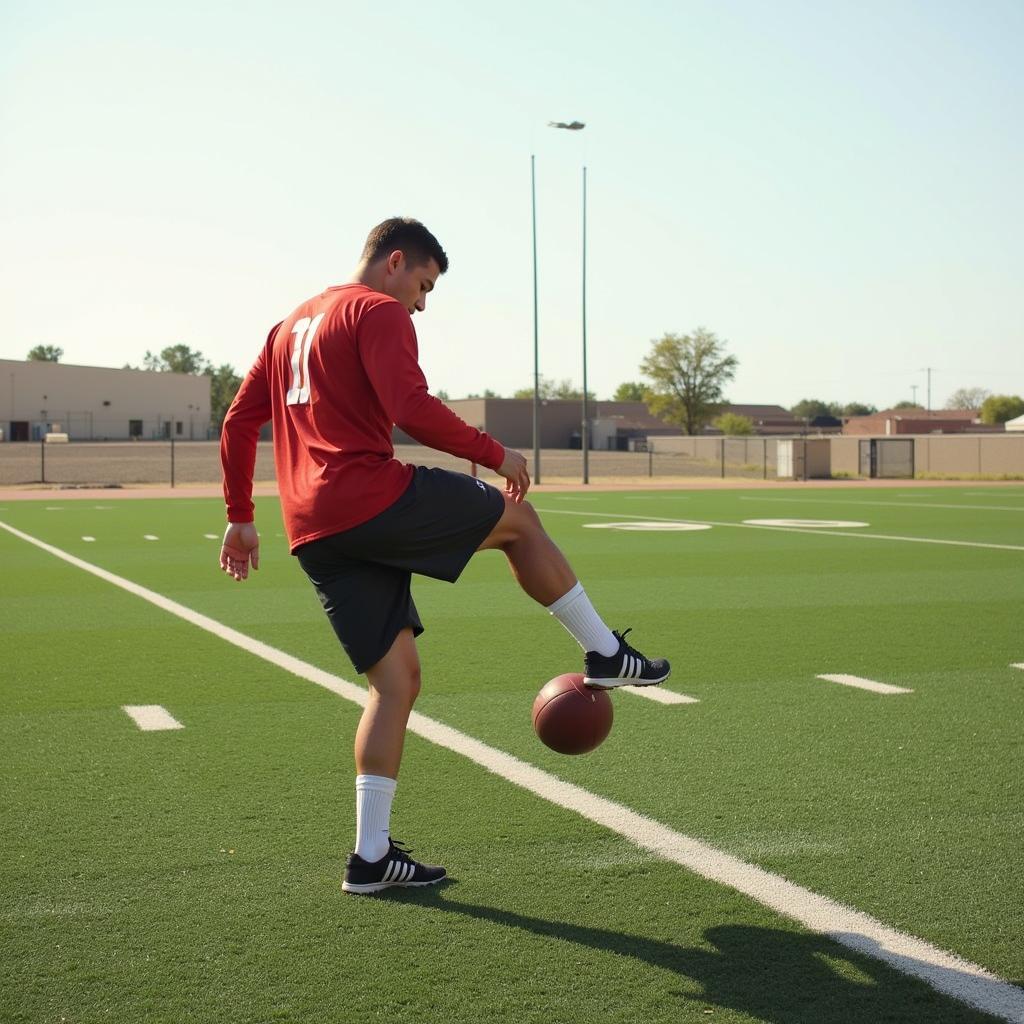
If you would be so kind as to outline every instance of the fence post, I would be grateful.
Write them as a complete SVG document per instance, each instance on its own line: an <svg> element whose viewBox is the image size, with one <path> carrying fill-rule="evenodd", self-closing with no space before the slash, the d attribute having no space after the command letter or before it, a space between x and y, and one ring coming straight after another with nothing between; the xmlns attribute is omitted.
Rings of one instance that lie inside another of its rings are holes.
<svg viewBox="0 0 1024 1024"><path fill-rule="evenodd" d="M171 476L170 485L172 489L175 487L175 440L173 436L171 438Z"/></svg>
<svg viewBox="0 0 1024 1024"><path fill-rule="evenodd" d="M766 436L763 440L763 479L767 480L767 439Z"/></svg>
<svg viewBox="0 0 1024 1024"><path fill-rule="evenodd" d="M41 482L46 483L45 474L45 448L46 444L45 433L41 439Z"/></svg>
<svg viewBox="0 0 1024 1024"><path fill-rule="evenodd" d="M725 479L725 436L723 435L721 442L721 478Z"/></svg>
<svg viewBox="0 0 1024 1024"><path fill-rule="evenodd" d="M649 478L653 478L653 450L649 445L648 450L648 474Z"/></svg>

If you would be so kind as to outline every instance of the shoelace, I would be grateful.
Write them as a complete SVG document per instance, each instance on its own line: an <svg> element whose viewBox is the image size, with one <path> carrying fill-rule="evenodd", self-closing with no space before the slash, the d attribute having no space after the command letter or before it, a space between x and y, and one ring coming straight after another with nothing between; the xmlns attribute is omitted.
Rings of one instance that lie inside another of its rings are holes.
<svg viewBox="0 0 1024 1024"><path fill-rule="evenodd" d="M647 665L649 661L642 653L633 648L627 643L625 638L632 629L631 627L626 629L621 633L613 629L612 633L624 646L624 653L629 654L640 660L643 665Z"/></svg>
<svg viewBox="0 0 1024 1024"><path fill-rule="evenodd" d="M397 860L412 862L411 854L413 851L407 847L403 842L392 839L390 841Z"/></svg>

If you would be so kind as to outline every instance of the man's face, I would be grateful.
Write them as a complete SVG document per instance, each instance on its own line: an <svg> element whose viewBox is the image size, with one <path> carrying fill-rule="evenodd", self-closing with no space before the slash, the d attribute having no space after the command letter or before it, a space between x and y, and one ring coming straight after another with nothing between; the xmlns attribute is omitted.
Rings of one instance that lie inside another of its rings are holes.
<svg viewBox="0 0 1024 1024"><path fill-rule="evenodd" d="M426 296L433 288L440 273L440 268L433 258L411 267L402 251L395 251L388 257L383 291L403 304L410 314L425 310Z"/></svg>

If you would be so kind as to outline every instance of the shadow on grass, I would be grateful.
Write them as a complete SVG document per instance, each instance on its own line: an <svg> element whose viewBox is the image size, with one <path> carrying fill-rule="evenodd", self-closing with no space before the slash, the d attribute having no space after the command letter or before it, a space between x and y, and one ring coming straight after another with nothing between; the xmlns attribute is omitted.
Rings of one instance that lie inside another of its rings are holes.
<svg viewBox="0 0 1024 1024"><path fill-rule="evenodd" d="M878 960L822 935L731 923L706 929L702 937L709 948L689 947L638 935L524 915L508 910L450 900L443 892L391 891L387 898L413 903L602 952L628 957L680 976L700 986L701 994L678 990L671 993L683 1004L733 1009L770 1024L837 1024L841 1022L896 1021L936 1024L988 1024L996 1018L973 1009L937 991L919 979L906 976ZM944 971L956 975L952 980L967 983L970 975ZM857 940L863 949L871 948L864 939ZM981 981L980 989L998 985Z"/></svg>

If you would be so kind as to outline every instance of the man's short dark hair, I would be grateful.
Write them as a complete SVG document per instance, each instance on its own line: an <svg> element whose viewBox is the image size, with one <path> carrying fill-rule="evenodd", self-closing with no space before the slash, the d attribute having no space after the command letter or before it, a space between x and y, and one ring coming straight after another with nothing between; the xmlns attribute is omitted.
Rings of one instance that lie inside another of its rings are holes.
<svg viewBox="0 0 1024 1024"><path fill-rule="evenodd" d="M373 228L368 235L362 255L364 262L371 263L386 257L396 250L403 251L410 266L420 266L433 257L443 275L447 271L449 263L448 258L435 236L420 222L412 218L401 218L395 217L384 221Z"/></svg>

